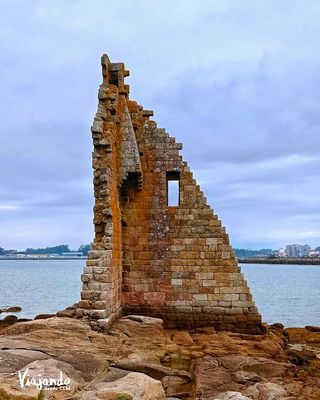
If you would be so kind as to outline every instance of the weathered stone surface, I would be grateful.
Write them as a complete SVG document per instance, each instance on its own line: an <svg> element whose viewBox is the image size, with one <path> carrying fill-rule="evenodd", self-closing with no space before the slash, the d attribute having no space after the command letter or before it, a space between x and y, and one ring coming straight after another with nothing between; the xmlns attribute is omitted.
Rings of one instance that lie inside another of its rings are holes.
<svg viewBox="0 0 320 400"><path fill-rule="evenodd" d="M57 317L64 317L73 318L75 315L76 311L74 310L65 310L57 312Z"/></svg>
<svg viewBox="0 0 320 400"><path fill-rule="evenodd" d="M35 350L13 349L9 349L5 350L0 350L0 361L1 359L0 368L0 373L13 373L21 369L26 365L34 361L39 360L46 359L50 358L50 356Z"/></svg>
<svg viewBox="0 0 320 400"><path fill-rule="evenodd" d="M81 400L92 400L96 399L113 400L122 395L124 399L141 400L165 400L165 394L162 386L160 382L144 374L133 372L120 379L109 383L100 383L94 390L86 392L82 395ZM127 397L123 396L127 394Z"/></svg>
<svg viewBox="0 0 320 400"><path fill-rule="evenodd" d="M56 391L49 394L57 398L102 398L107 399L116 381L117 394L130 389L132 394L142 396L140 390L144 391L144 396L154 392L150 388L157 388L163 396L193 400L227 398L231 396L245 396L252 400L308 400L319 400L320 386L320 359L307 347L317 348L316 336L320 339L320 332L312 332L302 328L290 330L288 342L284 341L270 330L266 335L251 335L227 332L215 332L207 328L200 333L165 329L161 320L149 317L132 316L115 320L108 334L91 331L90 322L69 318L53 318L14 324L4 329L0 328L0 388L11 394L21 394L16 372L31 365L35 367L34 371L38 374L55 374L61 370L73 380L72 392ZM145 378L133 381L138 384L125 386L121 380L134 372ZM303 338L304 342L297 342L298 337ZM290 336L294 337L295 343L290 342ZM296 362L304 357L306 362ZM37 392L28 391L28 396Z"/></svg>
<svg viewBox="0 0 320 400"><path fill-rule="evenodd" d="M95 198L94 215L94 225L95 235L87 264L81 277L83 284L81 298L86 304L81 302L80 311L76 310L76 316L93 320L109 318L113 320L121 314L136 314L162 318L168 328L190 328L211 326L218 330L228 330L247 333L264 333L261 319L231 247L224 227L207 202L190 169L179 153L183 146L150 119L154 113L129 99L129 86L123 83L127 73L123 63L111 63L107 55L102 56L103 81L98 94L98 108L92 127L93 144L94 194ZM175 207L169 204L169 187L173 180L177 182L179 195ZM97 330L109 329L108 324L92 322L92 327ZM97 316L97 310L105 310L104 315Z"/></svg>
<svg viewBox="0 0 320 400"><path fill-rule="evenodd" d="M259 383L250 388L246 390L246 394L251 397L248 398L255 400L258 400L262 398L268 400L276 400L280 399L284 400L289 397L287 392L283 387L278 384L270 382L265 382L267 383Z"/></svg>
<svg viewBox="0 0 320 400"><path fill-rule="evenodd" d="M212 397L212 400L250 400L253 398L250 398L241 394L240 392L236 392L228 391L229 392L220 393L219 395Z"/></svg>
<svg viewBox="0 0 320 400"><path fill-rule="evenodd" d="M56 386L56 391L53 390L54 395L50 396L56 399L64 398L73 394L83 385L84 381L74 368L69 364L53 359L46 359L44 360L36 360L20 368L13 374L0 375L0 387L3 387L8 394L17 395L18 393L30 396L36 396L39 394L40 388L35 385L27 385L27 379L31 380L35 379L38 384L40 377L42 381L41 386L44 390L50 387L48 380L53 379L52 383ZM23 388L21 385L19 377L19 371L20 373L20 377L25 385Z"/></svg>
<svg viewBox="0 0 320 400"><path fill-rule="evenodd" d="M188 372L167 367L157 364L141 362L129 360L120 360L112 365L118 368L127 370L131 371L135 371L147 374L152 377L157 379L161 379L168 376L173 376L178 377L185 380L189 383L192 379L192 375Z"/></svg>

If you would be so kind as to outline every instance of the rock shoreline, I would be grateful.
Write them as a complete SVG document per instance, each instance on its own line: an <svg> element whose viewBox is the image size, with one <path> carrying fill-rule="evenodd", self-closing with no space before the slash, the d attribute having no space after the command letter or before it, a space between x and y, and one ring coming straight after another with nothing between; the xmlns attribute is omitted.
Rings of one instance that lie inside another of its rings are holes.
<svg viewBox="0 0 320 400"><path fill-rule="evenodd" d="M108 333L94 332L86 321L49 315L50 318L14 323L8 326L0 325L0 399L36 399L39 395L39 390L32 386L21 389L17 372L28 370L29 376L57 377L62 370L64 379L70 379L68 390L44 390L39 398L86 400L100 399L109 400L162 400L166 399L241 400L295 400L318 400L320 396L320 333L318 327L298 328L284 328L282 324L270 325L264 335L252 335L227 332L217 332L211 327L193 330L165 330L160 319L145 317L124 317L115 322Z"/></svg>

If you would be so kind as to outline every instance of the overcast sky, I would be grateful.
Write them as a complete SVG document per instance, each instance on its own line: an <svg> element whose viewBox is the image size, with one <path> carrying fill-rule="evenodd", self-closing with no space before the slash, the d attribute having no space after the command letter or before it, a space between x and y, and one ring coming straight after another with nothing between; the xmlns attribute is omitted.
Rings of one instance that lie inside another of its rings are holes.
<svg viewBox="0 0 320 400"><path fill-rule="evenodd" d="M0 0L0 115L1 133L0 158L0 247L20 249L66 243L73 249L93 239L92 210L93 206L90 127L97 105L97 90L101 80L100 55L107 52L113 62L124 61L131 74L127 81L131 87L131 97L148 109L154 109L156 122L184 144L183 154L193 170L211 205L226 227L234 247L258 248L265 247L279 248L288 243L308 243L313 246L320 245L320 23L320 0L207 0L110 1L104 0Z"/></svg>

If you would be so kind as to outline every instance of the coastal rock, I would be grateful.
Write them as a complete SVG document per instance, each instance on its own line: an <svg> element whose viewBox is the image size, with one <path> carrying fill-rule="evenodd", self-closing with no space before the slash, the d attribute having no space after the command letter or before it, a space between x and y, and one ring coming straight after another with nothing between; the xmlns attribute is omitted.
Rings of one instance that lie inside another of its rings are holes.
<svg viewBox="0 0 320 400"><path fill-rule="evenodd" d="M271 325L270 324L270 328L275 329L282 330L284 329L284 325L282 323L276 322L278 323L275 323Z"/></svg>
<svg viewBox="0 0 320 400"><path fill-rule="evenodd" d="M299 328L286 328L285 331L288 335L290 343L301 343L316 344L320 344L320 332L309 330L311 329Z"/></svg>
<svg viewBox="0 0 320 400"><path fill-rule="evenodd" d="M10 307L2 308L0 311L4 313L14 313L21 312L22 310L22 308L18 306L12 306L14 307Z"/></svg>
<svg viewBox="0 0 320 400"><path fill-rule="evenodd" d="M305 326L305 329L312 332L319 332L320 334L320 327L318 326Z"/></svg>
<svg viewBox="0 0 320 400"><path fill-rule="evenodd" d="M35 319L33 320L46 319L51 318L56 316L56 314L48 314L44 313L43 314L39 314L33 318Z"/></svg>
<svg viewBox="0 0 320 400"><path fill-rule="evenodd" d="M33 320L27 322L16 324L7 328L3 333L6 335L12 335L21 334L33 331L42 330L58 330L69 331L75 328L79 332L91 332L90 326L82 321L80 321L73 319L68 319L56 317L52 318Z"/></svg>
<svg viewBox="0 0 320 400"><path fill-rule="evenodd" d="M309 349L304 348L298 349L291 348L291 349L287 351L287 354L291 363L292 363L299 366L305 365L309 365L311 361L316 359L317 358L317 354Z"/></svg>
<svg viewBox="0 0 320 400"><path fill-rule="evenodd" d="M250 399L257 400L263 399L266 400L275 400L284 399L288 397L288 393L287 392L283 387L278 384L276 384L271 382L267 382L265 383L259 383L250 388L246 390L245 394L249 396Z"/></svg>
<svg viewBox="0 0 320 400"><path fill-rule="evenodd" d="M56 313L57 317L62 317L73 318L75 315L76 311L73 309L69 309L71 310L65 310L59 311Z"/></svg>
<svg viewBox="0 0 320 400"><path fill-rule="evenodd" d="M0 352L0 361L1 359L0 368L0 374L5 373L13 373L21 369L31 362L38 360L42 360L50 358L50 356L41 352L32 350L16 349L9 349L5 350L1 349Z"/></svg>
<svg viewBox="0 0 320 400"><path fill-rule="evenodd" d="M192 385L189 380L184 379L177 376L165 376L161 381L166 394L166 396L176 396L180 398L186 398L190 394L190 390L192 386Z"/></svg>
<svg viewBox="0 0 320 400"><path fill-rule="evenodd" d="M221 393L218 395L213 397L212 400L250 400L252 399L246 396L245 396L239 392L228 391L228 392Z"/></svg>
<svg viewBox="0 0 320 400"><path fill-rule="evenodd" d="M14 315L9 315L7 316L3 319L3 323L8 325L15 324L13 323L17 322L18 319L19 318Z"/></svg>
<svg viewBox="0 0 320 400"><path fill-rule="evenodd" d="M88 391L82 395L81 400L92 400L96 399L113 400L120 397L121 394L123 399L138 400L163 400L166 398L161 382L141 373L132 372L120 379L113 382L105 383L101 383L92 390Z"/></svg>
<svg viewBox="0 0 320 400"><path fill-rule="evenodd" d="M119 360L112 365L115 367L126 370L144 373L156 379L160 380L166 376L175 376L190 382L192 379L192 375L188 372L180 370L177 370L157 364L143 362L139 362L130 360Z"/></svg>
<svg viewBox="0 0 320 400"><path fill-rule="evenodd" d="M74 368L70 365L54 359L44 359L34 361L17 370L12 374L0 375L0 387L4 388L7 394L14 396L18 393L28 396L37 396L40 389L51 388L48 392L50 397L56 399L61 399L73 394L83 385L84 381ZM34 383L32 383L32 379L34 379Z"/></svg>
<svg viewBox="0 0 320 400"><path fill-rule="evenodd" d="M56 394L64 398L90 399L101 398L108 399L115 382L121 383L121 391L124 387L121 380L134 373L144 377L140 382L144 388L146 396L149 392L149 382L156 381L162 396L195 400L200 399L229 398L221 396L245 396L253 400L282 400L297 399L320 400L320 359L315 355L319 345L313 340L320 334L303 329L293 329L288 335L287 341L294 337L295 342L289 342L287 347L283 340L273 330L264 335L248 335L208 330L190 332L183 330L168 330L163 328L161 320L147 319L138 317L121 318L112 325L108 333L100 333L92 331L88 322L77 319L56 317L17 323L0 330L0 387L15 394L22 393L17 384L17 371L35 362L40 369L46 365L58 369L61 364L66 374L72 376L77 385L74 389L74 394L60 392ZM130 384L131 395L138 393L133 391L137 387ZM305 339L304 343L297 342L299 338ZM199 352L205 355L199 357Z"/></svg>

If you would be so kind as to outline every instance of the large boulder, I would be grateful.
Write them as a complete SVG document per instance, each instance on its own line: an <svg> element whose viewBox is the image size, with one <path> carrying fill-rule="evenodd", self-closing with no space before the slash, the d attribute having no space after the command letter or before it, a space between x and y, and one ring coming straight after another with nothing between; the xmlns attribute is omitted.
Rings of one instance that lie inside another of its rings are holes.
<svg viewBox="0 0 320 400"><path fill-rule="evenodd" d="M22 368L10 374L0 374L0 387L4 389L6 393L12 396L20 394L27 396L37 396L40 390L45 390L48 398L60 399L68 397L78 391L84 383L83 379L74 368L70 365L54 359L47 359L43 360L36 360L26 365Z"/></svg>
<svg viewBox="0 0 320 400"><path fill-rule="evenodd" d="M164 400L166 397L161 382L141 373L132 372L124 377L113 382L103 383L97 384L95 388L86 392L81 396L81 400L93 400L97 399L110 400L115 400L121 398L120 395L122 395L124 399L137 400Z"/></svg>

